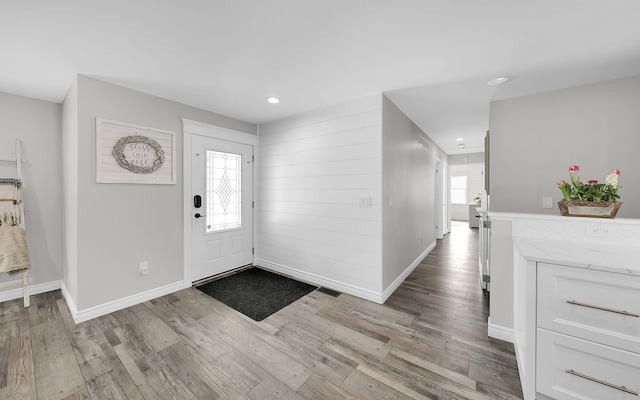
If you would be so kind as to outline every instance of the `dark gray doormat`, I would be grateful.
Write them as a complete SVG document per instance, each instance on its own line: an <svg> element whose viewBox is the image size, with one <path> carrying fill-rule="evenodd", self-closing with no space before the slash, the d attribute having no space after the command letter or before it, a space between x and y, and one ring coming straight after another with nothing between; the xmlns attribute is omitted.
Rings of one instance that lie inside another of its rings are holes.
<svg viewBox="0 0 640 400"><path fill-rule="evenodd" d="M316 289L317 287L288 278L262 269L254 267L220 279L196 287L197 289L257 321L261 321L276 312Z"/></svg>

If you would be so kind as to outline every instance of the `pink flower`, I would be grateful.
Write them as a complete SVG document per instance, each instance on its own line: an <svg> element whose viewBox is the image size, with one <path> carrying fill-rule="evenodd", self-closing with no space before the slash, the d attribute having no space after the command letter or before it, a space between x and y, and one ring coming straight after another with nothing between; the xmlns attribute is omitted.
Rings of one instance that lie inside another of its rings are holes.
<svg viewBox="0 0 640 400"><path fill-rule="evenodd" d="M620 175L620 171L618 169L615 169L611 172L614 174L618 176Z"/></svg>
<svg viewBox="0 0 640 400"><path fill-rule="evenodd" d="M571 167L570 165L569 171L570 173L574 173L579 172L579 166L577 165L572 165Z"/></svg>
<svg viewBox="0 0 640 400"><path fill-rule="evenodd" d="M591 185L598 184L598 180L589 180L588 183L589 184Z"/></svg>
<svg viewBox="0 0 640 400"><path fill-rule="evenodd" d="M557 183L557 184L559 187L563 187L563 186L567 185L567 182L563 180L559 180Z"/></svg>

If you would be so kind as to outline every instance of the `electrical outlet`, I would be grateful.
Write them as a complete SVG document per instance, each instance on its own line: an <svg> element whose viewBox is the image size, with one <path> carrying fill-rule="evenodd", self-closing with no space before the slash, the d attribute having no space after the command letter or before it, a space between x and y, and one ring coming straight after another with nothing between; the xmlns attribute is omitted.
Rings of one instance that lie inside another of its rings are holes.
<svg viewBox="0 0 640 400"><path fill-rule="evenodd" d="M587 236L592 237L608 237L610 232L609 233L609 228L604 225L596 224L589 224L587 228Z"/></svg>
<svg viewBox="0 0 640 400"><path fill-rule="evenodd" d="M553 198L551 197L542 197L542 208L553 208Z"/></svg>
<svg viewBox="0 0 640 400"><path fill-rule="evenodd" d="M148 261L143 261L139 263L139 271L141 275L147 275L149 271L148 270Z"/></svg>

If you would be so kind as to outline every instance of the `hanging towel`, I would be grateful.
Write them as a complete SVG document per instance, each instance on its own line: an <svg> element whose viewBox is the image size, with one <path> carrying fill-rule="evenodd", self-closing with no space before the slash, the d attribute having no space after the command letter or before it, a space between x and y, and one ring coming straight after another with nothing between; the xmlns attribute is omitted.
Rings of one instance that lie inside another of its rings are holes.
<svg viewBox="0 0 640 400"><path fill-rule="evenodd" d="M11 202L14 200L15 190L15 186L6 184L7 185L0 185L0 202Z"/></svg>
<svg viewBox="0 0 640 400"><path fill-rule="evenodd" d="M0 272L7 272L9 276L30 268L30 261L27 247L25 230L18 226L0 227Z"/></svg>
<svg viewBox="0 0 640 400"><path fill-rule="evenodd" d="M21 189L19 189L13 185L0 185L0 227L6 227L14 225L21 225L22 221L22 212Z"/></svg>

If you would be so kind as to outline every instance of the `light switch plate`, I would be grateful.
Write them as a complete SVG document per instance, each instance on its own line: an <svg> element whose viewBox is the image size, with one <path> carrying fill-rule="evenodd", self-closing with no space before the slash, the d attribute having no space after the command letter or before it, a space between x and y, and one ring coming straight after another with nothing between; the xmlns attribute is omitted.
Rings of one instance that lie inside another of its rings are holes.
<svg viewBox="0 0 640 400"><path fill-rule="evenodd" d="M551 197L543 197L542 200L542 208L553 208L553 198Z"/></svg>
<svg viewBox="0 0 640 400"><path fill-rule="evenodd" d="M360 197L359 200L359 204L361 208L370 208L371 206L371 197Z"/></svg>

